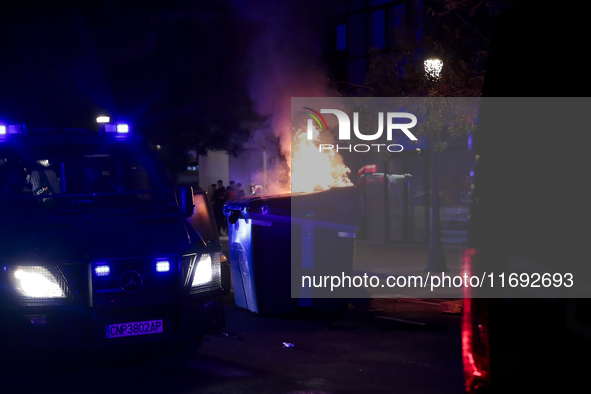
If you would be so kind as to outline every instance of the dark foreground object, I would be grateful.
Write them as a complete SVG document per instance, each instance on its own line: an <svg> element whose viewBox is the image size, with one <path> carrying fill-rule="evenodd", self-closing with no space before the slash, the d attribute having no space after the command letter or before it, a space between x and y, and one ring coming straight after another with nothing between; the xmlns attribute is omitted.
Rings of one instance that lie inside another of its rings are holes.
<svg viewBox="0 0 591 394"><path fill-rule="evenodd" d="M524 261L541 273L568 272L571 268L588 268L588 224L591 217L587 195L589 134L580 125L587 123L586 114L591 103L589 99L590 80L575 74L569 56L575 56L582 42L588 41L587 18L589 14L589 4L557 6L548 2L528 1L499 17L491 45L483 96L503 98L501 108L482 107L478 129L473 136L477 161L470 224L471 272L475 274L486 271L507 272L511 269L510 261ZM467 388L471 392L519 393L524 392L574 392L588 386L588 357L591 348L591 303L588 294L564 291L559 295L570 299L554 299L533 294L527 290L511 289L505 299L474 299L470 313L465 313L464 348ZM532 67L532 61L550 45L566 55L563 62L544 62ZM579 285L589 281L589 274L576 276ZM551 30L546 27L549 21L553 21ZM514 299L518 296L531 298Z"/></svg>
<svg viewBox="0 0 591 394"><path fill-rule="evenodd" d="M351 309L342 314L322 314L305 309L294 315L278 317L262 317L235 306L233 298L228 297L225 301L228 325L225 329L206 336L199 353L178 355L168 349L121 352L111 359L82 363L71 360L67 365L56 362L44 367L4 368L0 371L3 392L36 393L156 393L346 393L460 393L463 387L461 364L460 319L458 315L440 314L438 306L379 300L381 312L369 313ZM393 320L375 318L376 314L424 324L420 325ZM292 348L284 347L283 342L294 344Z"/></svg>

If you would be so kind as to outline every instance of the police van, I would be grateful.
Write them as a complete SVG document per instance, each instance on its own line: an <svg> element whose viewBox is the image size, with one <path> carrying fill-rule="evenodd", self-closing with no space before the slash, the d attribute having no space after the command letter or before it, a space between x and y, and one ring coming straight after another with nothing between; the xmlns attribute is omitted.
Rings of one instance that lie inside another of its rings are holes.
<svg viewBox="0 0 591 394"><path fill-rule="evenodd" d="M27 130L24 124L0 124L0 342L3 346L64 347L98 349L127 344L162 343L199 344L204 333L226 325L221 297L229 291L229 271L218 240L209 234L217 234L206 196L202 193L193 194L191 186L180 186L174 190L155 154L127 122L100 122L97 130L55 128Z"/></svg>

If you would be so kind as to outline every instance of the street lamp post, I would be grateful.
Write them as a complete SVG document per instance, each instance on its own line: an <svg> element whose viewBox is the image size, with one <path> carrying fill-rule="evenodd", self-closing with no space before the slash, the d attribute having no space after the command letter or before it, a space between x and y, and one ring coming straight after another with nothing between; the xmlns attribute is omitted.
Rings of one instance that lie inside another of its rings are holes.
<svg viewBox="0 0 591 394"><path fill-rule="evenodd" d="M430 196L431 216L430 245L426 271L431 272L439 272L448 271L446 260L441 243L439 197L439 152L436 151L433 141L428 141L428 148L430 152L430 185L431 192ZM444 62L438 58L429 58L424 61L425 74L428 79L433 82L439 81Z"/></svg>

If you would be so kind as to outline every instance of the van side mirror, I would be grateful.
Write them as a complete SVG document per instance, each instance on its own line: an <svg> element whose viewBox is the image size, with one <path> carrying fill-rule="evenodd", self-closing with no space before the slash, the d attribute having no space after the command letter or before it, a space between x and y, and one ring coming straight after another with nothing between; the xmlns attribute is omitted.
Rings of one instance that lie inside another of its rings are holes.
<svg viewBox="0 0 591 394"><path fill-rule="evenodd" d="M193 200L193 188L189 185L179 185L177 188L177 196L180 210L185 217L189 217L193 215L195 206Z"/></svg>
<svg viewBox="0 0 591 394"><path fill-rule="evenodd" d="M194 194L195 213L190 221L192 225L206 242L217 243L219 242L219 236L213 211L207 194L202 190L197 190Z"/></svg>

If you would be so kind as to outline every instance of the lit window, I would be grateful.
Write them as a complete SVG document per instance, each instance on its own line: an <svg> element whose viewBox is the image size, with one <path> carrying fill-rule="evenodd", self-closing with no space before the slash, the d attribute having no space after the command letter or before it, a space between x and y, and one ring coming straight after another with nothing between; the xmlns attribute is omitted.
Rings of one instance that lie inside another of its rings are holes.
<svg viewBox="0 0 591 394"><path fill-rule="evenodd" d="M337 50L342 50L347 49L347 42L346 31L347 33L346 25L342 24L344 25L338 25L337 28Z"/></svg>
<svg viewBox="0 0 591 394"><path fill-rule="evenodd" d="M385 49L386 34L385 23L385 10L381 9L383 10L378 10L373 12L373 46L380 49Z"/></svg>

